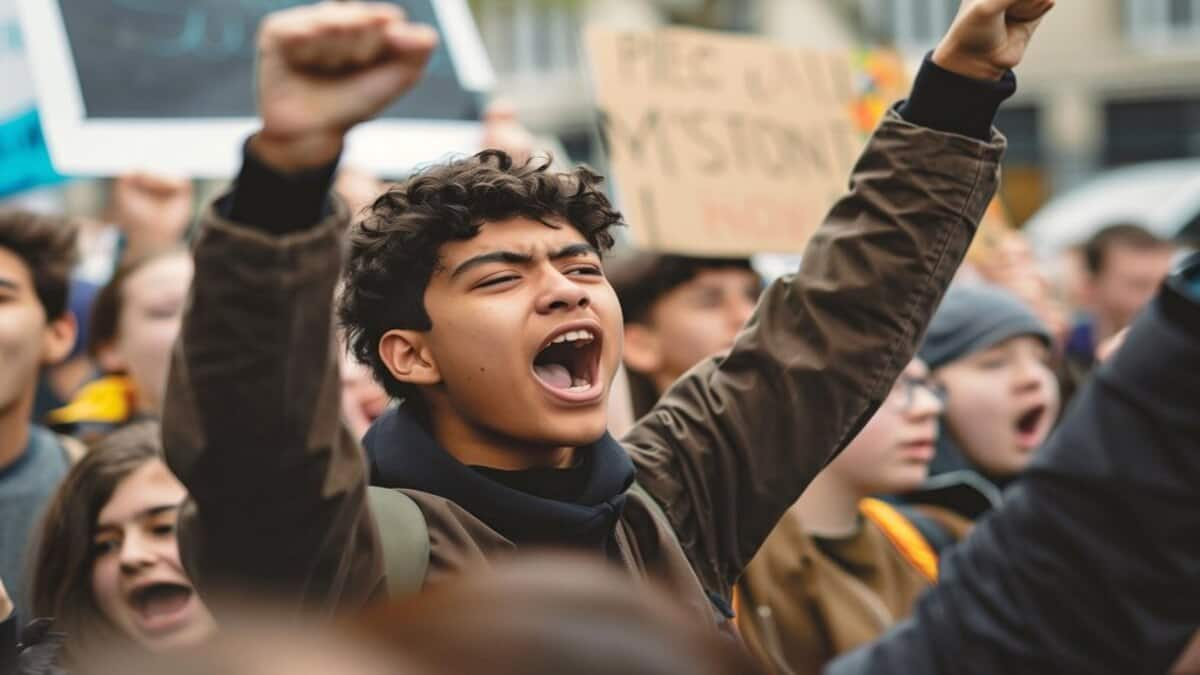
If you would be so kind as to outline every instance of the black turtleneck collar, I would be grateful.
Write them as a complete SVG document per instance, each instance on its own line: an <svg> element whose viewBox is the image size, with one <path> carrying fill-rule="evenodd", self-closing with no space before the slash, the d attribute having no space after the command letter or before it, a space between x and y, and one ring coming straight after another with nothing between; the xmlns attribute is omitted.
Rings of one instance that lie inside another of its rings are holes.
<svg viewBox="0 0 1200 675"><path fill-rule="evenodd" d="M373 424L363 441L369 459L371 484L384 487L411 489L438 495L457 503L505 537L520 545L553 545L604 550L625 503L625 493L634 479L634 465L622 447L608 433L594 443L577 449L578 464L568 469L535 469L524 471L508 471L464 465L447 453L413 417L401 408L391 410Z"/></svg>
<svg viewBox="0 0 1200 675"><path fill-rule="evenodd" d="M522 470L505 470L471 464L470 468L492 480L500 483L511 489L545 499L578 504L587 488L591 472L592 452L580 451L576 453L576 464L567 468L538 468Z"/></svg>

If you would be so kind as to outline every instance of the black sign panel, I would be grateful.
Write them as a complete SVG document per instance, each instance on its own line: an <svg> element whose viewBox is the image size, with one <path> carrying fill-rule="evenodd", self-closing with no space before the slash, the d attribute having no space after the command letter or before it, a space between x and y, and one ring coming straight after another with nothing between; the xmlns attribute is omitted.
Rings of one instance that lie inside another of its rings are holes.
<svg viewBox="0 0 1200 675"><path fill-rule="evenodd" d="M196 118L251 117L255 115L253 68L257 25L268 12L306 3L299 0L46 0L59 2L88 119L123 118ZM410 20L433 25L443 37L421 84L381 116L393 118L467 120L478 119L476 96L460 84L431 0L400 0Z"/></svg>

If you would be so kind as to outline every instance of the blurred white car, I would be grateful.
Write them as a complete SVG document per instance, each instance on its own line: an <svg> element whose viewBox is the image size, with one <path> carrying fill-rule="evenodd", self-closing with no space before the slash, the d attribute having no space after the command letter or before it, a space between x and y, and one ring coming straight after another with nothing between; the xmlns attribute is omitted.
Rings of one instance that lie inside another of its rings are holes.
<svg viewBox="0 0 1200 675"><path fill-rule="evenodd" d="M1065 249L1085 242L1093 233L1106 226L1119 223L1139 224L1162 238L1200 237L1200 158L1143 163L1106 172L1076 188L1051 200L1028 220L1023 229L1037 257L1042 260L1053 260Z"/></svg>

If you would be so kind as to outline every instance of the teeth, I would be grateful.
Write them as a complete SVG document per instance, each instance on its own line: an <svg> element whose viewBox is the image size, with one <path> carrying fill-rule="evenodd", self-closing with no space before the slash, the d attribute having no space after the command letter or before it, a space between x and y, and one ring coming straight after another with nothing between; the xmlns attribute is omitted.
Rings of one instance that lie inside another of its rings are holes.
<svg viewBox="0 0 1200 675"><path fill-rule="evenodd" d="M574 378L571 386L566 390L572 392L580 392L588 390L591 386L591 382L585 379L579 378Z"/></svg>
<svg viewBox="0 0 1200 675"><path fill-rule="evenodd" d="M552 340L550 344L557 344L569 342L586 343L594 340L596 336L589 330L578 330L576 331L570 331L558 336ZM577 348L583 344L576 344Z"/></svg>

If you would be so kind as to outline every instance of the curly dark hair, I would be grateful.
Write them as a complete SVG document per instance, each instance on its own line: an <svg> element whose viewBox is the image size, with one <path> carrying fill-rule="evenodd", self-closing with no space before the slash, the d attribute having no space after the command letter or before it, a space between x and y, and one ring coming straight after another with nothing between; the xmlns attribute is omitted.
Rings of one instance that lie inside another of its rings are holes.
<svg viewBox="0 0 1200 675"><path fill-rule="evenodd" d="M67 311L70 273L77 260L77 226L63 218L42 215L20 210L2 210L0 214L0 248L9 249L24 261L30 270L35 292L46 313L47 320L52 321L62 317Z"/></svg>
<svg viewBox="0 0 1200 675"><path fill-rule="evenodd" d="M378 354L378 344L383 334L392 329L429 330L433 325L422 300L429 281L441 264L441 246L447 242L472 239L483 224L523 216L557 227L550 219L562 219L575 228L598 251L605 252L614 245L610 227L622 224L622 217L598 186L604 179L584 165L565 172L550 171L551 158L543 155L517 165L507 153L497 150L486 150L471 157L429 167L381 195L350 234L350 248L337 313L354 357L371 368L374 376L393 398L419 402L417 387L394 380Z"/></svg>

